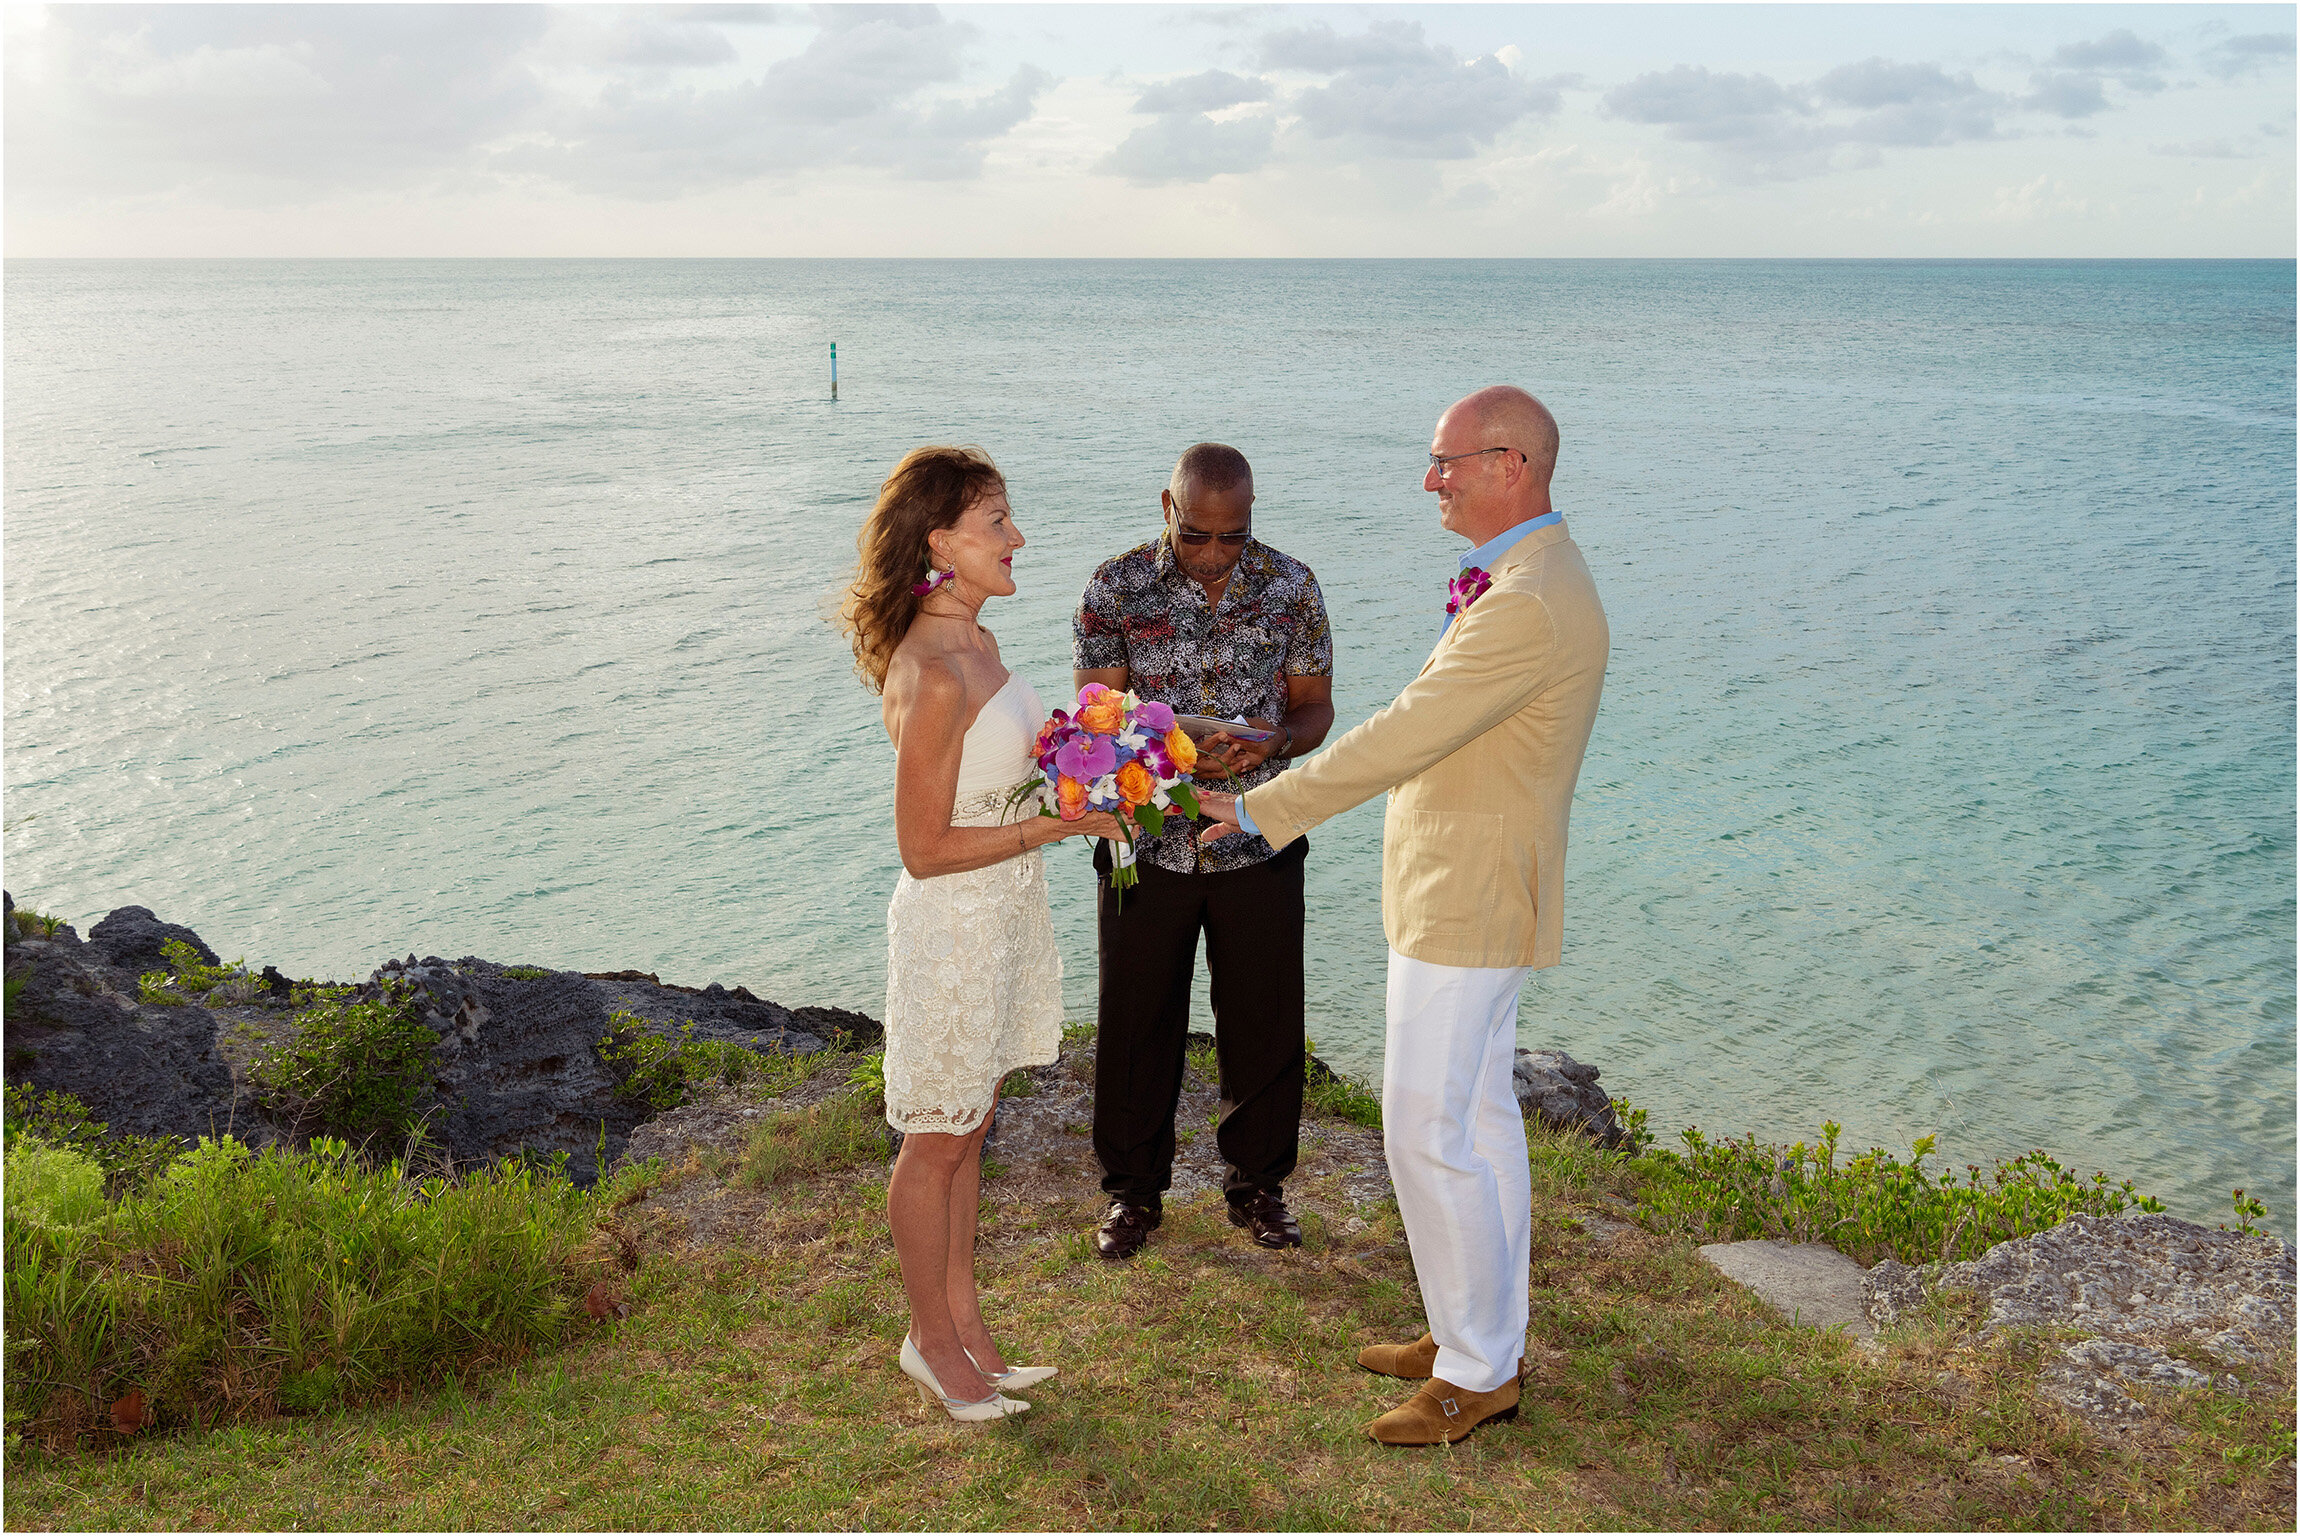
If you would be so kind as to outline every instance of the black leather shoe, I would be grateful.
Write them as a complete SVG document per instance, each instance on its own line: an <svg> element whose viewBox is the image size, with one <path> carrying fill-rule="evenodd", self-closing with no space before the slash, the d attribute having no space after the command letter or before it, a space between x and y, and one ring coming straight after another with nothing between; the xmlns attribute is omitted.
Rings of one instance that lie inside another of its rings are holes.
<svg viewBox="0 0 2300 1536"><path fill-rule="evenodd" d="M1231 1223L1249 1231L1255 1244L1266 1248L1277 1249L1301 1246L1303 1240L1300 1228L1278 1194L1265 1191L1242 1203L1230 1203L1228 1212Z"/></svg>
<svg viewBox="0 0 2300 1536"><path fill-rule="evenodd" d="M1162 1211L1133 1204L1122 1198L1114 1197L1095 1233L1096 1246L1101 1259L1118 1262L1130 1257L1146 1245L1148 1234L1162 1222Z"/></svg>

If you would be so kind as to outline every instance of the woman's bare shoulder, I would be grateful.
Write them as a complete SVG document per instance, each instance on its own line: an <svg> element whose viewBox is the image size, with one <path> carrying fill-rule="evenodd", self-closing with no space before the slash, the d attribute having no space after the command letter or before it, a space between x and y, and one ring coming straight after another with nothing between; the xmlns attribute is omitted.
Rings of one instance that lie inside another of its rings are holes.
<svg viewBox="0 0 2300 1536"><path fill-rule="evenodd" d="M890 713L906 717L920 713L955 713L963 709L967 684L954 659L945 651L928 645L916 645L906 639L890 660L884 689Z"/></svg>

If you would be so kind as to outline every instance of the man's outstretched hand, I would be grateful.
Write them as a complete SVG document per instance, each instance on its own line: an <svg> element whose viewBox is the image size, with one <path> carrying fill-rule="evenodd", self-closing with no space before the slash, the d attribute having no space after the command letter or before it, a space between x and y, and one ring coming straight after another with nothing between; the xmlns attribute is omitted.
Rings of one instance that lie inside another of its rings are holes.
<svg viewBox="0 0 2300 1536"><path fill-rule="evenodd" d="M1237 807L1238 797L1234 794L1209 790L1200 790L1197 795L1200 812L1212 825L1202 828L1199 834L1201 842L1212 842L1228 836L1243 835L1239 824Z"/></svg>

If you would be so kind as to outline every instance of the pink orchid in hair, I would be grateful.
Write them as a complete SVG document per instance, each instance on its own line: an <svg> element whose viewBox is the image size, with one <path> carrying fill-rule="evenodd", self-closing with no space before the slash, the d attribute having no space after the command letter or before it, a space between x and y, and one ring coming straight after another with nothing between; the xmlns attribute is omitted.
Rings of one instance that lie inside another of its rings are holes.
<svg viewBox="0 0 2300 1536"><path fill-rule="evenodd" d="M923 598L954 578L955 571L935 571L930 568L928 576L911 587L913 595Z"/></svg>

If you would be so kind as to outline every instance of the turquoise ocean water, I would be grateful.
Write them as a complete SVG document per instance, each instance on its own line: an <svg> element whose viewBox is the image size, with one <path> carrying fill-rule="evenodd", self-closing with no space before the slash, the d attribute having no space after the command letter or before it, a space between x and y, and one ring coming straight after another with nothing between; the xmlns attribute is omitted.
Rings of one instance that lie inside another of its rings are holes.
<svg viewBox="0 0 2300 1536"><path fill-rule="evenodd" d="M8 262L5 271L5 858L15 896L80 923L133 901L290 973L350 977L408 950L746 984L765 997L879 1009L892 756L827 613L879 478L919 441L979 442L1007 468L1022 530L1021 594L987 610L1009 660L1051 698L1067 686L1068 615L1091 565L1155 532L1157 491L1183 445L1227 440L1256 464L1258 533L1318 571L1336 630L1340 724L1363 720L1418 670L1459 550L1418 485L1434 416L1468 388L1502 379L1535 388L1564 424L1558 499L1608 602L1616 649L1574 816L1564 964L1528 984L1521 1038L1570 1049L1669 1130L1808 1135L1827 1117L1864 1145L1936 1134L1952 1162L2032 1148L2127 1175L2209 1222L2237 1184L2263 1193L2287 1235L2294 1205L2294 269L2291 263L901 262ZM1310 1027L1324 1055L1371 1074L1381 1055L1380 808L1369 804L1312 835ZM1072 1010L1092 1015L1091 876L1078 844L1052 855Z"/></svg>

